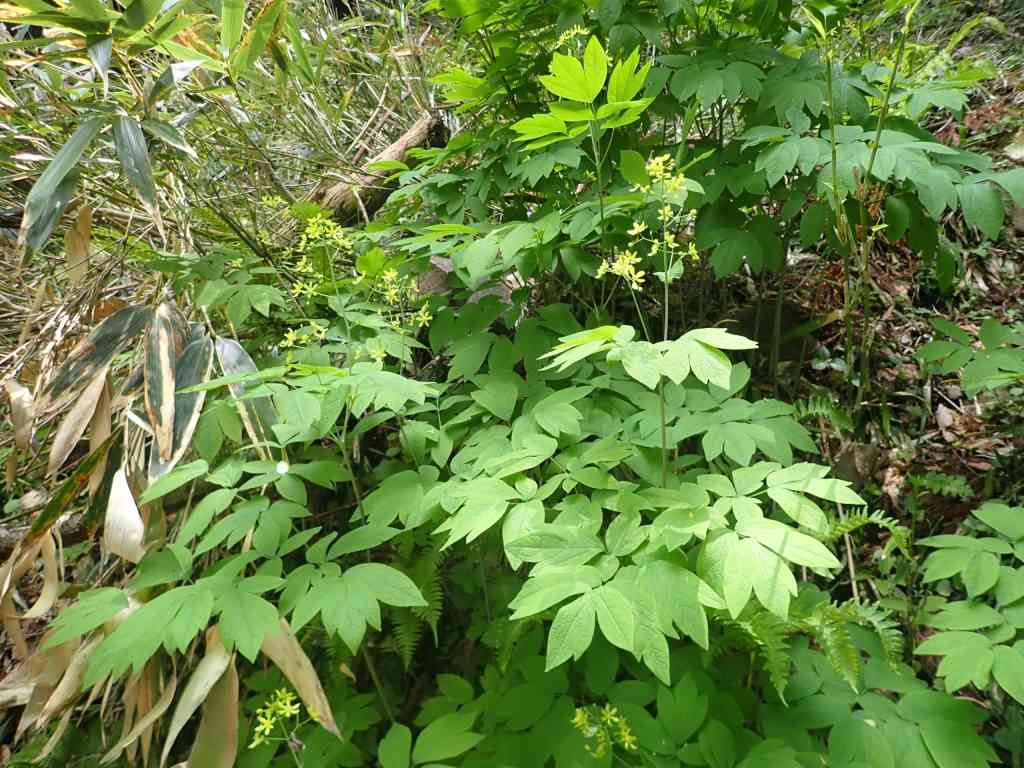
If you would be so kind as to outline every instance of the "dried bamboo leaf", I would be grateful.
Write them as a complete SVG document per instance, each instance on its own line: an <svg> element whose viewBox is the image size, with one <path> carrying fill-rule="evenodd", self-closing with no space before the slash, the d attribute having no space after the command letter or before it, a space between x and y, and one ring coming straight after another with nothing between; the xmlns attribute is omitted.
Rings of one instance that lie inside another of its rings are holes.
<svg viewBox="0 0 1024 768"><path fill-rule="evenodd" d="M165 302L158 306L146 335L145 346L144 389L146 412L154 432L154 438L161 460L169 462L173 449L174 418L175 408L175 370L176 356L174 327L171 314L173 306Z"/></svg>
<svg viewBox="0 0 1024 768"><path fill-rule="evenodd" d="M58 489L50 499L41 513L35 518L23 543L27 545L38 541L61 516L66 508L82 491L97 464L105 457L111 446L120 435L120 430L118 430L80 463L71 475Z"/></svg>
<svg viewBox="0 0 1024 768"><path fill-rule="evenodd" d="M144 667L140 683L140 693L136 703L138 722L143 722L145 717L152 709L155 696L154 662L152 661ZM153 729L155 722L148 722L139 734L139 738L134 742L128 745L126 749L126 756L129 763L135 763L135 756L138 749L142 754L142 762L144 766L148 765L148 760Z"/></svg>
<svg viewBox="0 0 1024 768"><path fill-rule="evenodd" d="M74 224L65 235L65 244L66 266L68 277L71 284L80 285L87 277L90 260L90 247L92 216L92 209L84 205L80 209Z"/></svg>
<svg viewBox="0 0 1024 768"><path fill-rule="evenodd" d="M101 368L107 367L117 352L142 331L153 316L152 310L146 307L129 306L116 311L96 326L88 336L79 343L60 367L43 392L36 405L36 415L40 417L44 414L58 411L73 399L82 386Z"/></svg>
<svg viewBox="0 0 1024 768"><path fill-rule="evenodd" d="M211 628L206 635L206 653L189 679L179 699L171 720L160 761L161 766L165 765L174 743L181 731L192 716L207 699L214 687L223 675L231 660L231 654L224 648L216 628Z"/></svg>
<svg viewBox="0 0 1024 768"><path fill-rule="evenodd" d="M43 587L35 603L23 616L24 619L35 619L43 617L55 603L59 593L59 576L57 558L56 543L52 535L48 533L44 537L42 541L43 575L44 579Z"/></svg>
<svg viewBox="0 0 1024 768"><path fill-rule="evenodd" d="M70 454L92 420L96 407L106 383L108 368L105 366L95 373L74 405L61 422L56 431L51 448L48 461L47 474L52 475L56 473Z"/></svg>
<svg viewBox="0 0 1024 768"><path fill-rule="evenodd" d="M22 713L15 735L15 740L19 739L35 722L70 664L72 659L80 644L77 638L53 647L35 653L26 661L28 678L34 682L33 691ZM46 636L39 647L45 647Z"/></svg>
<svg viewBox="0 0 1024 768"><path fill-rule="evenodd" d="M108 377L102 390L89 427L89 437L90 451L94 451L112 434L112 390ZM105 455L95 468L89 478L89 493L90 499L95 499L97 492L101 487L105 477L108 460Z"/></svg>
<svg viewBox="0 0 1024 768"><path fill-rule="evenodd" d="M334 720L330 705L318 676L310 660L302 648L286 620L281 619L279 630L266 634L261 649L262 653L275 663L296 690L309 712L317 717L318 722L331 733L341 738L341 734Z"/></svg>
<svg viewBox="0 0 1024 768"><path fill-rule="evenodd" d="M234 766L237 755L239 682L233 657L227 668L209 694L204 704L202 717L188 763L188 768L230 768Z"/></svg>
<svg viewBox="0 0 1024 768"><path fill-rule="evenodd" d="M206 392L179 393L175 395L173 446L173 453L168 461L163 461L156 450L151 452L148 474L150 484L174 468L185 454L190 445L201 414ZM213 359L214 345L210 338L202 338L187 345L176 363L176 387L181 390L203 383L209 379L213 370Z"/></svg>
<svg viewBox="0 0 1024 768"><path fill-rule="evenodd" d="M228 386L230 392L234 396L239 413L250 439L255 443L262 444L272 438L271 427L278 421L273 406L268 397L245 397L246 384L236 383ZM258 368L245 350L236 341L222 337L216 337L216 352L224 375L228 376L258 372Z"/></svg>
<svg viewBox="0 0 1024 768"><path fill-rule="evenodd" d="M15 431L15 445L20 450L27 450L31 442L34 413L33 398L29 389L13 378L5 382L5 387L10 403L12 420Z"/></svg>
<svg viewBox="0 0 1024 768"><path fill-rule="evenodd" d="M54 716L68 708L77 700L82 692L81 685L91 654L104 638L101 634L90 639L76 650L66 671L40 712L36 727L43 728Z"/></svg>
<svg viewBox="0 0 1024 768"><path fill-rule="evenodd" d="M145 526L133 494L129 486L125 471L122 467L116 471L112 481L104 526L104 547L107 551L117 555L130 562L138 563L146 553L143 544Z"/></svg>
<svg viewBox="0 0 1024 768"><path fill-rule="evenodd" d="M28 675L27 664L23 660L0 681L0 711L12 708L25 706L30 699L34 684Z"/></svg>
<svg viewBox="0 0 1024 768"><path fill-rule="evenodd" d="M135 743L143 733L159 719L166 712L173 700L176 687L176 676L172 674L165 687L160 697L146 713L144 717L137 720L131 730L118 741L102 758L101 764L105 764L116 760L128 745Z"/></svg>
<svg viewBox="0 0 1024 768"><path fill-rule="evenodd" d="M37 763L42 763L46 761L49 756L61 741L70 723L74 710L69 708L63 714L58 724L42 749L32 762Z"/></svg>
<svg viewBox="0 0 1024 768"><path fill-rule="evenodd" d="M5 594L0 600L0 614L2 614L2 622L7 638L7 644L11 647L14 657L22 662L29 657L29 650L20 624L20 620L11 594Z"/></svg>

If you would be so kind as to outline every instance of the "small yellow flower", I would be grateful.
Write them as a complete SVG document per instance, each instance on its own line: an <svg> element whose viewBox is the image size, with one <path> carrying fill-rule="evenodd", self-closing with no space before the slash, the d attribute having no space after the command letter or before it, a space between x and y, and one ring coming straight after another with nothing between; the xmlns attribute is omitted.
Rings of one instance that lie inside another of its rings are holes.
<svg viewBox="0 0 1024 768"><path fill-rule="evenodd" d="M397 270L390 268L382 274L383 281L387 284L392 284L397 281L398 275Z"/></svg>
<svg viewBox="0 0 1024 768"><path fill-rule="evenodd" d="M668 205L664 205L659 211L659 219L662 223L666 223L672 218L673 214L672 208Z"/></svg>
<svg viewBox="0 0 1024 768"><path fill-rule="evenodd" d="M294 329L288 329L279 346L286 348L294 347L298 339L298 332Z"/></svg>
<svg viewBox="0 0 1024 768"><path fill-rule="evenodd" d="M618 713L616 708L607 702L601 711L601 719L604 724L609 725L618 722Z"/></svg>
<svg viewBox="0 0 1024 768"><path fill-rule="evenodd" d="M417 326L421 328L426 327L429 325L433 318L426 303L421 306L421 308L414 317Z"/></svg>
<svg viewBox="0 0 1024 768"><path fill-rule="evenodd" d="M671 232L666 231L663 236L665 242L668 248L673 249L677 247L677 243L675 234Z"/></svg>
<svg viewBox="0 0 1024 768"><path fill-rule="evenodd" d="M599 265L597 272L597 278L599 279L604 277L609 271L609 263L606 261L602 261Z"/></svg>
<svg viewBox="0 0 1024 768"><path fill-rule="evenodd" d="M383 348L377 347L369 352L369 356L376 362L382 362L386 358L387 354Z"/></svg>
<svg viewBox="0 0 1024 768"><path fill-rule="evenodd" d="M634 221L633 226L628 230L628 234L634 237L639 235L646 231L647 226L644 222L640 221Z"/></svg>

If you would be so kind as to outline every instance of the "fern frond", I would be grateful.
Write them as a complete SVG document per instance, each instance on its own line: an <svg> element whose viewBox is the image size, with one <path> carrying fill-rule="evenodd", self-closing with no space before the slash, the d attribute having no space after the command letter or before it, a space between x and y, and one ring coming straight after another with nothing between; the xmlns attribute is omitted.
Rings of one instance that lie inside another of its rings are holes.
<svg viewBox="0 0 1024 768"><path fill-rule="evenodd" d="M724 637L723 642L716 647L712 644L712 651L717 654L725 650L731 640L744 647L756 651L763 667L780 698L784 698L784 691L790 675L791 659L788 637L795 627L766 611L754 611L743 615L747 618L734 620L725 620L721 623L725 629L733 631L733 635Z"/></svg>
<svg viewBox="0 0 1024 768"><path fill-rule="evenodd" d="M840 606L841 611L847 615L849 619L872 630L879 639L885 661L890 667L894 667L902 661L904 645L903 640L903 634L898 622L891 618L888 612L874 605L864 604L849 601Z"/></svg>
<svg viewBox="0 0 1024 768"><path fill-rule="evenodd" d="M807 622L814 634L817 642L835 670L845 679L854 690L858 690L862 664L861 654L854 641L849 627L850 619L846 612L838 606L822 602L817 608Z"/></svg>
<svg viewBox="0 0 1024 768"><path fill-rule="evenodd" d="M919 493L923 492L949 498L968 499L974 497L974 492L964 476L960 475L954 475L936 472L930 472L923 475L909 475L908 480L914 491Z"/></svg>
<svg viewBox="0 0 1024 768"><path fill-rule="evenodd" d="M797 401L794 405L795 412L800 422L812 419L824 418L840 431L852 432L854 427L852 418L849 412L833 399L830 393L816 393L804 400Z"/></svg>
<svg viewBox="0 0 1024 768"><path fill-rule="evenodd" d="M898 521L893 518L886 517L885 513L879 509L871 513L862 512L847 514L833 522L831 528L823 537L826 542L831 543L847 535L867 526L872 525L882 528L892 533L894 529L900 527Z"/></svg>

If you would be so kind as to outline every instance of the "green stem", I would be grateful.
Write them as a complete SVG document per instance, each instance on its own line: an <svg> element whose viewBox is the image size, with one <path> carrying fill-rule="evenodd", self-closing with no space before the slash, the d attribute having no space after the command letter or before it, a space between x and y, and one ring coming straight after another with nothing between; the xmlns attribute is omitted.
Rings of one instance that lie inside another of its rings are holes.
<svg viewBox="0 0 1024 768"><path fill-rule="evenodd" d="M602 243L603 244L605 229L605 215L603 201L603 182L602 173L603 159L601 156L595 128L595 121L589 121L588 124L593 152L597 187L596 191L599 205L600 221L600 232Z"/></svg>
<svg viewBox="0 0 1024 768"><path fill-rule="evenodd" d="M394 715L384 691L382 684L374 663L364 643L360 650L376 690L389 721L392 723L396 722Z"/></svg>

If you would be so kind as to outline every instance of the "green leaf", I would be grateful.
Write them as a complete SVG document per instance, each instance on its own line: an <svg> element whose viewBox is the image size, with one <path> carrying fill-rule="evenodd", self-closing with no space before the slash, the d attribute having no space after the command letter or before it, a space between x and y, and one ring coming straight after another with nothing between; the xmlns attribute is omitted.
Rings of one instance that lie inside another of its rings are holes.
<svg viewBox="0 0 1024 768"><path fill-rule="evenodd" d="M603 87L607 73L607 57L601 45L595 37L591 37L586 49L583 63L573 57L554 52L549 68L550 74L539 78L542 84L552 93L560 97L583 103L592 103Z"/></svg>
<svg viewBox="0 0 1024 768"><path fill-rule="evenodd" d="M937 616L933 617L928 623L936 628L948 630L976 630L998 625L1004 623L1004 618L997 610L983 603L970 601L960 601L946 604Z"/></svg>
<svg viewBox="0 0 1024 768"><path fill-rule="evenodd" d="M588 592L559 609L549 630L545 670L549 671L571 658L580 659L592 642L596 619L596 609L595 602L592 598L592 592Z"/></svg>
<svg viewBox="0 0 1024 768"><path fill-rule="evenodd" d="M400 571L390 566L378 563L364 563L352 567L345 572L344 579L360 584L379 601L388 605L399 607L418 607L427 605L419 589L411 579Z"/></svg>
<svg viewBox="0 0 1024 768"><path fill-rule="evenodd" d="M370 524L360 527L348 532L335 541L329 549L328 559L332 560L345 555L372 549L381 545L402 532L400 529Z"/></svg>
<svg viewBox="0 0 1024 768"><path fill-rule="evenodd" d="M228 56L235 49L241 38L245 13L245 0L222 0L221 7L220 45L223 56Z"/></svg>
<svg viewBox="0 0 1024 768"><path fill-rule="evenodd" d="M380 742L377 757L382 768L409 768L412 737L409 728L399 723L395 723Z"/></svg>
<svg viewBox="0 0 1024 768"><path fill-rule="evenodd" d="M620 162L619 169L624 179L631 184L637 186L645 186L650 184L650 178L647 172L645 161L642 155L636 151L627 149L620 152Z"/></svg>
<svg viewBox="0 0 1024 768"><path fill-rule="evenodd" d="M237 78L247 73L255 64L264 51L282 29L287 12L287 0L267 0L256 16L250 28L231 56L228 63L229 71L233 77Z"/></svg>
<svg viewBox="0 0 1024 768"><path fill-rule="evenodd" d="M416 764L432 763L456 757L471 749L483 739L484 735L470 730L477 715L474 711L469 713L452 713L443 715L427 725L418 736L411 757Z"/></svg>
<svg viewBox="0 0 1024 768"><path fill-rule="evenodd" d="M627 102L633 99L644 88L651 66L649 62L638 70L639 56L639 49L634 49L632 53L625 59L617 63L609 77L607 99L609 103ZM628 181L634 182L623 172Z"/></svg>
<svg viewBox="0 0 1024 768"><path fill-rule="evenodd" d="M115 147L124 172L145 208L159 223L159 210L157 204L156 189L146 141L141 125L135 118L128 116L116 117L113 123L113 134Z"/></svg>
<svg viewBox="0 0 1024 768"><path fill-rule="evenodd" d="M973 598L983 594L995 586L999 578L999 558L991 553L978 553L971 560L961 574L969 598Z"/></svg>
<svg viewBox="0 0 1024 768"><path fill-rule="evenodd" d="M138 501L140 505L147 504L206 474L210 470L206 461L200 459L185 465L180 465L150 485L140 496Z"/></svg>
<svg viewBox="0 0 1024 768"><path fill-rule="evenodd" d="M741 535L753 538L763 545L791 562L813 568L835 569L840 567L840 563L830 551L820 542L813 538L779 522L767 519L746 519L737 523L736 530Z"/></svg>
<svg viewBox="0 0 1024 768"><path fill-rule="evenodd" d="M992 670L993 676L1002 689L1012 696L1019 703L1024 705L1024 657L1016 648L1003 645L999 645L994 648L994 660Z"/></svg>
<svg viewBox="0 0 1024 768"><path fill-rule="evenodd" d="M52 214L59 197L58 190L100 130L106 125L107 117L93 117L86 120L54 156L25 198L24 212L19 235L19 247L27 247L26 260L31 252L41 247L49 236L58 218Z"/></svg>
<svg viewBox="0 0 1024 768"><path fill-rule="evenodd" d="M58 612L52 621L51 630L41 648L45 650L55 647L76 637L80 637L99 627L129 606L128 596L120 588L106 587L90 590L81 594L76 602Z"/></svg>
<svg viewBox="0 0 1024 768"><path fill-rule="evenodd" d="M240 654L250 661L254 661L267 633L277 629L279 621L278 612L274 605L255 594L238 589L230 589L221 595L219 601L221 612L219 627L224 644L228 650L236 648Z"/></svg>
<svg viewBox="0 0 1024 768"><path fill-rule="evenodd" d="M192 539L201 534L208 528L214 517L224 512L235 498L235 491L231 489L219 489L204 496L193 509L184 523L181 527L175 540L177 543L186 545L190 543Z"/></svg>
<svg viewBox="0 0 1024 768"><path fill-rule="evenodd" d="M628 599L612 585L606 584L592 591L590 597L596 611L597 623L606 639L614 645L628 651L633 651L635 624L633 607Z"/></svg>
<svg viewBox="0 0 1024 768"><path fill-rule="evenodd" d="M990 501L985 503L971 513L991 528L1014 541L1024 538L1024 507L1011 507L1000 502Z"/></svg>

